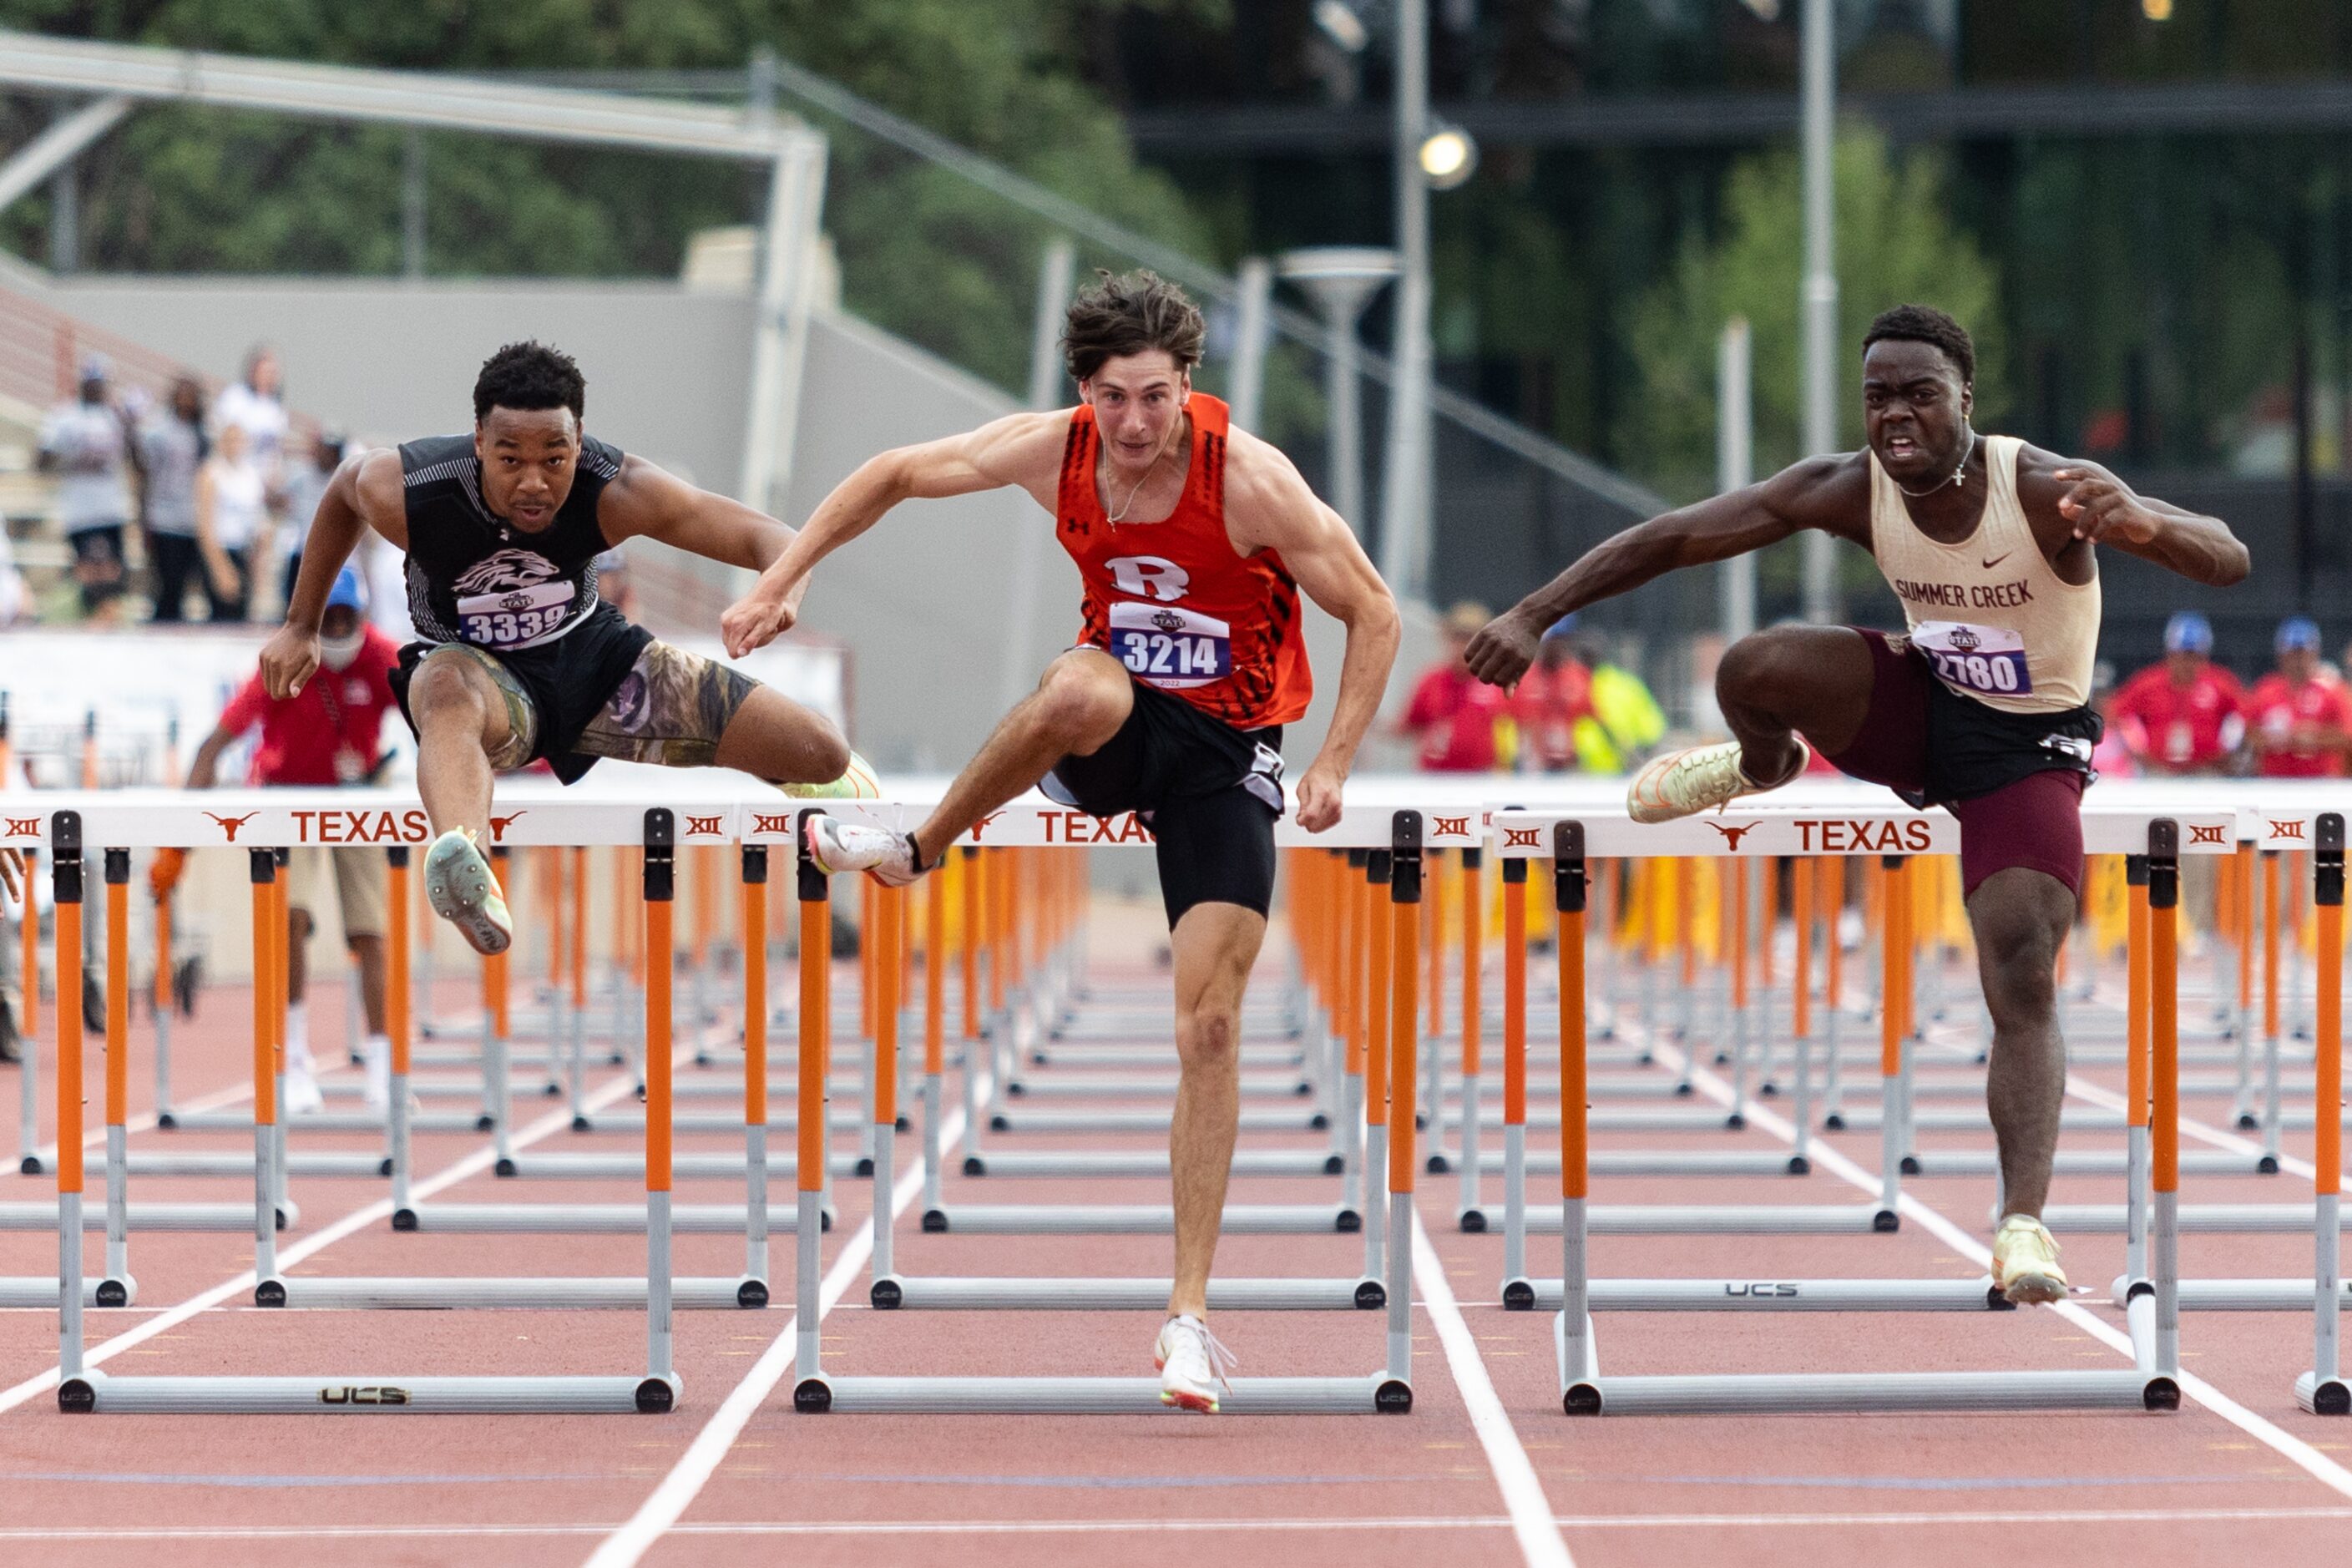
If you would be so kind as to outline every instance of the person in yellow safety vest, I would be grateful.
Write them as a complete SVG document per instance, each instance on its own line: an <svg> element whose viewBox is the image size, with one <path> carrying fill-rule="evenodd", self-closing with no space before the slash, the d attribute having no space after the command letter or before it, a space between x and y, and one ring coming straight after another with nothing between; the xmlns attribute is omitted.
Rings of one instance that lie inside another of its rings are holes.
<svg viewBox="0 0 2352 1568"><path fill-rule="evenodd" d="M1646 685L1633 673L1608 660L1598 638L1582 636L1577 651L1591 670L1590 713L1576 721L1574 738L1579 768L1585 773L1610 774L1626 773L1664 737L1667 726L1665 715Z"/></svg>

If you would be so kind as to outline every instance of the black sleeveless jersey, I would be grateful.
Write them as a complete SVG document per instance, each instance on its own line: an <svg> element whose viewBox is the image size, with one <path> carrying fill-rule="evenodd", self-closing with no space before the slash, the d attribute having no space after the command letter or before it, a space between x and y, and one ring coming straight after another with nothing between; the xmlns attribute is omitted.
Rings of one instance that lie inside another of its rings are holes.
<svg viewBox="0 0 2352 1568"><path fill-rule="evenodd" d="M405 567L411 617L421 638L435 643L463 642L502 653L539 647L563 637L600 606L594 557L611 548L597 520L601 492L620 472L624 455L619 449L583 434L571 491L546 531L527 532L490 514L484 504L472 434L417 439L400 446L409 542Z"/></svg>

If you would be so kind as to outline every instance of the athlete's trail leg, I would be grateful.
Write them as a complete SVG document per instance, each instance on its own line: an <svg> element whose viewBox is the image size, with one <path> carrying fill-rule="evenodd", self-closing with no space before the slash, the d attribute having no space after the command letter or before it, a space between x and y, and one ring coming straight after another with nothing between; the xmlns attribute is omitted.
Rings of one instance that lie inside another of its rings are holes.
<svg viewBox="0 0 2352 1568"><path fill-rule="evenodd" d="M722 732L714 755L715 765L744 772L771 784L823 784L837 778L849 766L850 750L831 721L769 687L755 687Z"/></svg>
<svg viewBox="0 0 2352 1568"><path fill-rule="evenodd" d="M1206 1318L1208 1284L1219 1235L1238 1121L1238 1044L1241 1007L1248 975L1263 942L1266 921L1253 910L1229 903L1202 903L1184 912L1172 935L1180 1077L1171 1138L1174 1233L1173 1282L1168 1312Z"/></svg>
<svg viewBox="0 0 2352 1568"><path fill-rule="evenodd" d="M914 833L927 866L934 863L949 844L985 816L1036 784L1063 756L1092 754L1116 735L1134 706L1132 681L1124 666L1099 649L1081 648L1064 653L1048 666L1035 691L1013 707L956 779L939 806Z"/></svg>
<svg viewBox="0 0 2352 1568"><path fill-rule="evenodd" d="M471 829L478 840L488 841L494 777L489 757L508 743L509 730L505 701L487 670L475 658L438 650L420 663L411 681L408 702L419 733L418 787L436 836L458 828Z"/></svg>
<svg viewBox="0 0 2352 1568"><path fill-rule="evenodd" d="M2064 884L2046 872L2014 866L1996 872L1980 884L1967 903L1979 952L1982 991L1994 1025L1988 1075L1988 1108L1997 1138L2004 1195L2004 1213L2039 1217L2048 1194L2060 1124L2065 1079L2065 1052L2055 1007L2056 959L2075 913L2076 900Z"/></svg>
<svg viewBox="0 0 2352 1568"><path fill-rule="evenodd" d="M370 1035L384 1035L388 1029L386 1006L388 970L385 940L383 936L364 935L347 938L361 989L363 1016Z"/></svg>
<svg viewBox="0 0 2352 1568"><path fill-rule="evenodd" d="M1874 684L1872 654L1862 634L1847 627L1780 626L1752 634L1728 647L1719 664L1716 682L1718 703L1729 729L1742 745L1742 771L1759 784L1785 781L1800 762L1791 731L1803 733L1816 750L1832 756L1851 747L1867 715Z"/></svg>

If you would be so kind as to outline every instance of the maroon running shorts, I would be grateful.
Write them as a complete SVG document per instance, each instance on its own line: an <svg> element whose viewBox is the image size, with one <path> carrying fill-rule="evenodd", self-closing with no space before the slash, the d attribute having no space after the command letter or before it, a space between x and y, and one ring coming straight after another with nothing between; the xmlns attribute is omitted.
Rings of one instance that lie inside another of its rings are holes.
<svg viewBox="0 0 2352 1568"><path fill-rule="evenodd" d="M1854 628L1865 640L1873 660L1874 688L1865 721L1848 748L1826 759L1849 776L1889 786L1901 795L1944 805L1961 826L1961 868L1964 898L1999 869L2019 867L2045 872L2079 896L2084 857L2079 803L2088 776L2075 766L2045 765L1982 794L1954 801L1933 777L1929 757L1940 683L1927 661L1907 642L1867 628Z"/></svg>

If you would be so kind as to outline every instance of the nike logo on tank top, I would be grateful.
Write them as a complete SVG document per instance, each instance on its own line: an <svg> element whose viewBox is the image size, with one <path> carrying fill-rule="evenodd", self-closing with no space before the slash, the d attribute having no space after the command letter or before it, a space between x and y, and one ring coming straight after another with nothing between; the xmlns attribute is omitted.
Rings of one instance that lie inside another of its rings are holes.
<svg viewBox="0 0 2352 1568"><path fill-rule="evenodd" d="M2017 497L2018 437L1984 436L1988 492L1978 528L1958 542L1931 540L1912 520L1898 485L1870 453L1872 550L1880 571L1903 605L1911 639L1948 688L1990 707L2016 713L2053 713L2081 708L2088 702L2103 605L2099 580L2078 585L2063 582L2044 556Z"/></svg>
<svg viewBox="0 0 2352 1568"><path fill-rule="evenodd" d="M1173 695L1238 730L1249 731L1293 722L1304 714L1313 695L1296 584L1276 551L1245 557L1235 552L1226 531L1223 489L1230 413L1223 401L1196 391L1186 404L1192 432L1184 488L1173 512L1162 521L1111 523L1095 482L1101 445L1091 405L1080 405L1073 414L1058 484L1057 538L1079 569L1084 593L1080 645L1103 648L1119 659L1136 679Z"/></svg>

